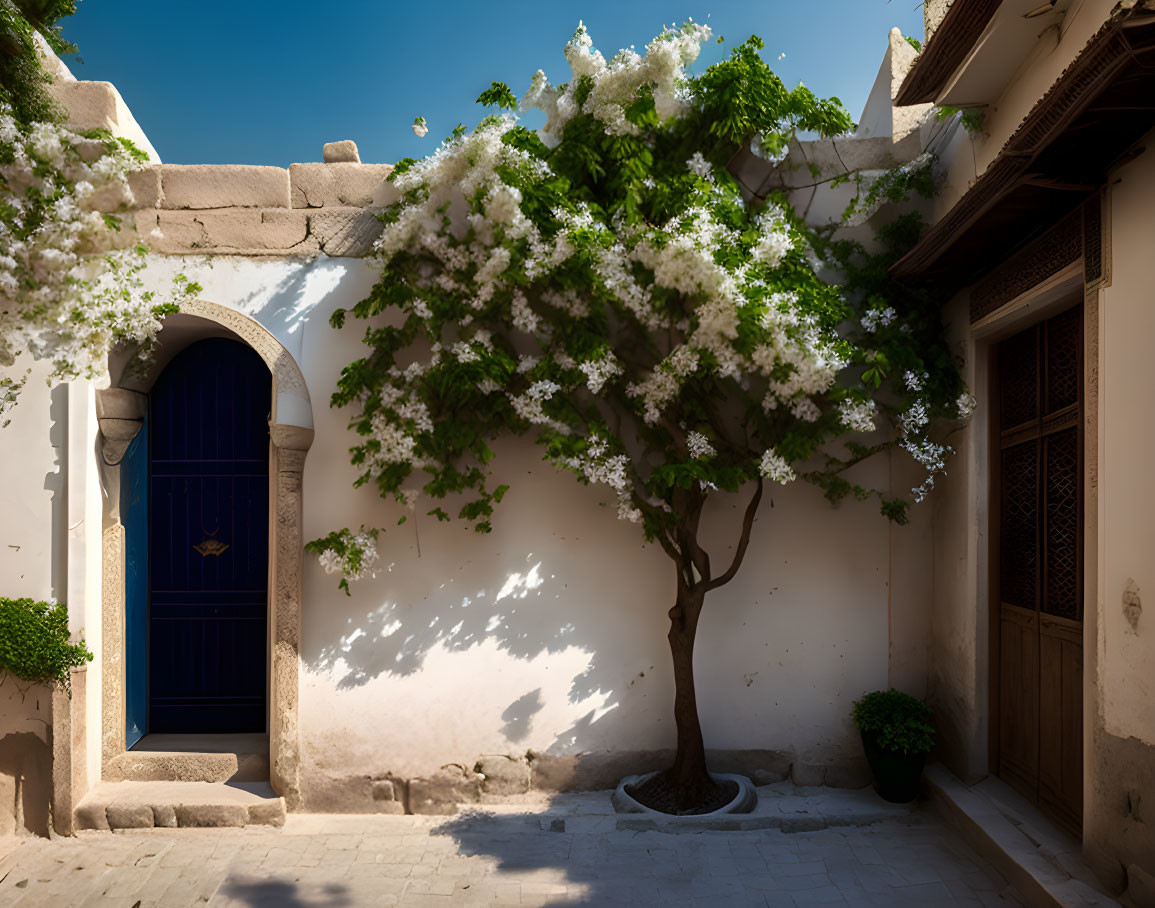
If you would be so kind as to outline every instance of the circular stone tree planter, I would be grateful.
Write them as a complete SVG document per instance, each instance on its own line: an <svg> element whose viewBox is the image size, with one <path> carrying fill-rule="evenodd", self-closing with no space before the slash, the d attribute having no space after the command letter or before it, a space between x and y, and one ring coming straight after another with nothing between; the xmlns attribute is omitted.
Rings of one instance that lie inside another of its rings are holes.
<svg viewBox="0 0 1155 908"><path fill-rule="evenodd" d="M738 791L734 798L723 807L707 813L687 814L672 814L650 808L637 801L626 789L638 786L660 774L661 771L629 776L622 779L611 797L611 801L617 813L643 814L676 820L680 819L695 820L737 813L751 813L757 804L758 797L753 782L744 775L725 773L710 773L711 778L717 782L732 782L737 785Z"/></svg>

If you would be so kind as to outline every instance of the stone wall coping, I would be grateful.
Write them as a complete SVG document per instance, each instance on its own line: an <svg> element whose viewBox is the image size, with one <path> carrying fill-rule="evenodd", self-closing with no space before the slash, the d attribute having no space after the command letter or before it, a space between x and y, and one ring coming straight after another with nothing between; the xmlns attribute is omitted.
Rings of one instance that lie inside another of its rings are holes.
<svg viewBox="0 0 1155 908"><path fill-rule="evenodd" d="M252 207L261 208L290 208L289 174L286 168L263 165L189 165L168 164L160 166L162 196L159 207L170 209L207 209Z"/></svg>

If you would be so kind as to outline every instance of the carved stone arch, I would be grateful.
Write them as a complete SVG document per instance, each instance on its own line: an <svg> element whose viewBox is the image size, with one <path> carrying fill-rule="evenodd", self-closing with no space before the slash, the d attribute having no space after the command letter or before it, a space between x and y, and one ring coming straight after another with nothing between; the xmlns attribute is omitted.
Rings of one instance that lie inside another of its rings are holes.
<svg viewBox="0 0 1155 908"><path fill-rule="evenodd" d="M270 783L291 810L300 808L299 755L299 668L303 505L301 481L305 457L314 437L312 411L307 385L294 358L270 331L242 312L207 300L193 299L180 304L180 312L165 319L155 351L144 368L132 368L132 351L120 351L109 357L114 386L97 392L97 407L105 469L118 473L120 459L143 423L150 389L171 358L194 342L209 337L232 337L250 346L268 366L272 382L272 409L270 416L269 622L270 630L269 737ZM102 715L102 775L111 780L126 778L125 738L124 617L125 600L124 531L117 508L104 536Z"/></svg>

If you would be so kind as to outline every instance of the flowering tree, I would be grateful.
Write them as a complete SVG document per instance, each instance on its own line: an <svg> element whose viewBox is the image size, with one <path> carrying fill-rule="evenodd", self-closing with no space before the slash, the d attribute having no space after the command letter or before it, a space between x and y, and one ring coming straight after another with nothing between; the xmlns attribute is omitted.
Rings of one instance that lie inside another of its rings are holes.
<svg viewBox="0 0 1155 908"><path fill-rule="evenodd" d="M52 379L93 378L103 371L108 348L121 341L147 347L160 328L163 315L176 311L178 299L199 289L180 276L165 300L143 289L139 276L148 248L138 243L114 251L122 216L102 212L127 210L133 201L127 177L148 158L129 142L102 131L79 133L60 124L65 116L45 89L51 78L42 70L36 36L46 39L53 50L71 50L52 28L56 19L73 11L71 0L16 3L0 0L0 31L6 42L0 50L0 221L0 367L13 365L20 354L52 361ZM0 376L0 421L14 404L27 376Z"/></svg>
<svg viewBox="0 0 1155 908"><path fill-rule="evenodd" d="M969 408L960 379L943 345L936 311L888 286L875 258L809 230L782 197L749 201L724 165L747 144L783 167L796 129L836 136L853 126L840 101L818 99L802 86L788 92L760 58L755 37L695 78L685 73L711 30L690 23L658 34L641 55L625 49L607 62L581 26L564 50L573 78L556 88L538 71L520 105L545 112L545 127L531 132L509 114L489 116L468 136L460 128L428 159L400 161L391 176L402 196L384 215L385 228L376 246L382 277L351 314L367 321L368 355L344 368L332 404L354 407L352 462L380 494L411 505L420 496L458 499L457 515L485 533L507 487L490 483L491 440L504 433L531 434L554 466L613 490L619 518L636 523L673 561L676 586L668 636L674 665L677 758L663 780L676 790L679 810L703 803L713 794L695 700L693 647L706 596L735 577L746 553L765 482L811 481L832 498L876 496L886 517L904 523L908 496L855 486L840 474L868 456L901 445L927 468L927 482L912 492L921 498L949 452L926 434L933 418ZM750 489L734 556L726 566L715 566L699 534L701 515L711 494ZM343 530L309 544L343 583L372 569L376 532ZM517 102L507 87L497 82L478 100L511 110ZM834 262L858 276L848 284L834 283ZM428 512L446 521L451 515L439 504ZM339 328L349 314L339 309L331 320Z"/></svg>

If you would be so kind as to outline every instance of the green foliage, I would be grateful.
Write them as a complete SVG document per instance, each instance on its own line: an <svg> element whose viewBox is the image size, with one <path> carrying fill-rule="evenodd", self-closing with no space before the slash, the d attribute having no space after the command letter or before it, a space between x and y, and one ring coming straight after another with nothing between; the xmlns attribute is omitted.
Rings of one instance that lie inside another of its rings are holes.
<svg viewBox="0 0 1155 908"><path fill-rule="evenodd" d="M881 232L877 252L814 230L779 196L751 201L726 167L740 149L756 143L775 157L802 131L833 138L854 126L840 100L818 98L803 86L788 90L759 54L763 42L754 36L696 77L678 76L675 93L689 104L670 104L671 83L596 80L576 65L574 82L554 89L538 77L529 92L553 124L536 133L505 117L489 116L468 136L455 133L430 159L400 161L391 175L402 198L382 215L381 278L365 299L330 316L335 329L363 319L366 355L343 368L331 405L351 408L352 463L383 498L409 503L413 494L461 500L424 512L443 521L455 515L487 533L500 493L490 486L491 442L504 434L529 435L544 449L544 459L588 482L609 484L618 495L619 516L639 523L677 561L707 495L756 481L806 479L833 501L876 498L885 518L904 524L908 502L890 491L855 485L840 475L861 460L922 438L925 422L884 443L846 445L846 457L828 453L869 422L869 404L896 418L916 407L954 418L963 386L944 340L937 304L927 291L892 286L888 268L917 240L921 225L907 217ZM932 160L925 158L870 178L847 173L859 185L855 214L933 192ZM809 367L797 360L812 355L831 365L830 382L815 391L781 392ZM514 95L496 81L477 101L511 108ZM571 61L593 45L581 27L566 50ZM741 294L725 330L713 303ZM651 408L647 392L675 374L671 394ZM701 275L722 272L735 282L720 294ZM945 447L911 452L924 465L937 463ZM673 358L692 349L694 364L678 372ZM658 35L654 47L690 34L685 30ZM608 363L611 377L596 383L587 379ZM845 277L834 282L829 264Z"/></svg>
<svg viewBox="0 0 1155 908"><path fill-rule="evenodd" d="M908 35L903 37L915 50L916 52L921 53L922 49L922 43L913 37Z"/></svg>
<svg viewBox="0 0 1155 908"><path fill-rule="evenodd" d="M64 113L45 90L51 79L41 66L33 35L39 33L56 53L72 53L77 49L61 38L56 21L75 13L75 0L0 0L0 102L12 106L17 123L26 126L35 121L61 121Z"/></svg>
<svg viewBox="0 0 1155 908"><path fill-rule="evenodd" d="M956 115L960 115L960 121L966 131L973 135L981 132L985 119L985 108L963 108L944 106L935 109L935 117L938 122L945 122Z"/></svg>
<svg viewBox="0 0 1155 908"><path fill-rule="evenodd" d="M882 749L909 754L928 753L934 746L933 710L921 700L892 688L886 691L876 691L868 694L854 703L852 718L858 730L871 739Z"/></svg>
<svg viewBox="0 0 1155 908"><path fill-rule="evenodd" d="M732 51L729 59L709 67L701 76L691 80L691 89L700 106L700 125L705 127L703 134L716 137L722 146L703 151L708 159L722 162L734 148L759 135L763 147L773 154L783 150L798 129L812 131L822 136L837 136L853 128L853 120L838 98L820 99L802 84L789 91L758 53L765 45L758 36L752 36Z"/></svg>
<svg viewBox="0 0 1155 908"><path fill-rule="evenodd" d="M499 108L514 110L517 106L517 99L509 88L507 84L497 81L493 81L490 88L483 91L477 99L477 103L487 106L495 105Z"/></svg>
<svg viewBox="0 0 1155 908"><path fill-rule="evenodd" d="M14 599L0 598L0 667L20 679L48 684L56 683L70 690L69 668L83 665L94 658L82 640L74 644L69 640L67 607L62 603L53 604L26 598Z"/></svg>

